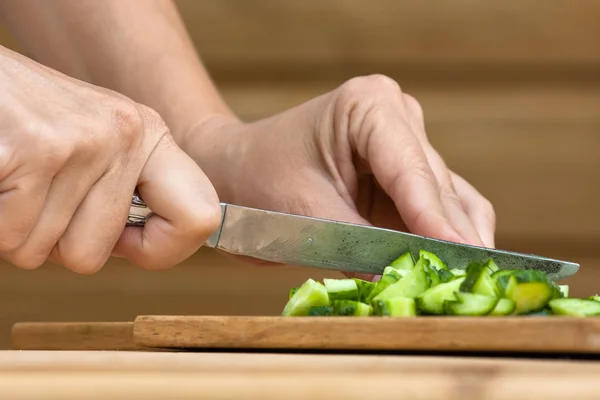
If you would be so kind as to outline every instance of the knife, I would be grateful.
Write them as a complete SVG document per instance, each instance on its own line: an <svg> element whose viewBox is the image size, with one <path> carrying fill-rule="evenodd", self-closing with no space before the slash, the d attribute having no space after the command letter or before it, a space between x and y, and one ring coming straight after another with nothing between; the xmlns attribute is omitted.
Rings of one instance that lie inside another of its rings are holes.
<svg viewBox="0 0 600 400"><path fill-rule="evenodd" d="M388 229L245 207L221 202L222 220L220 226L204 245L236 255L241 255L278 263L335 270L381 275L386 266L403 253L410 251L416 259L421 249L434 253L451 268L465 269L471 261L485 262L492 257L500 269L531 269L545 271L551 279L558 280L574 275L579 269L580 264L532 255L456 243ZM152 213L136 191L133 196L127 226L143 226Z"/></svg>

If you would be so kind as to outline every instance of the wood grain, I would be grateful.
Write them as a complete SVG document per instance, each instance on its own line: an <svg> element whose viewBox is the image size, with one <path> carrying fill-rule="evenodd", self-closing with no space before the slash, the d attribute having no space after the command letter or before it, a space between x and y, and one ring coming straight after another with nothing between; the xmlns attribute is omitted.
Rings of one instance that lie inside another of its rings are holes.
<svg viewBox="0 0 600 400"><path fill-rule="evenodd" d="M600 63L600 30L595 17L600 11L600 2L589 0L573 2L526 0L514 0L499 2L482 2L475 0L461 0L450 3L440 0L423 2L416 0L406 1L384 0L366 3L360 0L298 1L290 0L235 0L213 1L177 0L177 4L194 41L208 64L246 70L257 64L266 65L294 65L307 68L318 65L329 67L349 65L379 65L387 63L438 64L439 70L453 64L488 65L504 66L508 63L530 65Z"/></svg>
<svg viewBox="0 0 600 400"><path fill-rule="evenodd" d="M427 317L407 318L309 317L292 317L202 316L138 316L134 322L134 340L137 345L149 347L178 348L286 349L295 350L307 349L320 350L402 350L439 351L538 352L561 353L600 353L600 318L532 317Z"/></svg>
<svg viewBox="0 0 600 400"><path fill-rule="evenodd" d="M339 400L400 398L410 400L512 400L516 399L545 400L572 398L580 400L595 399L600 391L600 364L593 362L557 360L528 360L475 358L348 355L308 355L221 353L172 353L56 351L0 352L0 393L6 398L17 400L28 399L44 399L79 400L83 396L87 399L149 400L170 398L185 399L241 399L262 400L281 399L284 392L286 399L316 399Z"/></svg>
<svg viewBox="0 0 600 400"><path fill-rule="evenodd" d="M133 322L21 322L14 325L11 332L11 348L17 350L143 350L144 348L136 345L133 340Z"/></svg>

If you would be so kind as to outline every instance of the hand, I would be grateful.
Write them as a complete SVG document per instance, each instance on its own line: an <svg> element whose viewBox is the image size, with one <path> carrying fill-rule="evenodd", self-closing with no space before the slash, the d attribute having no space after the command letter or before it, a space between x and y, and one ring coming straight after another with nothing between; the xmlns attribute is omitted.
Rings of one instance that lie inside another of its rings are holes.
<svg viewBox="0 0 600 400"><path fill-rule="evenodd" d="M403 92L393 80L378 75L352 79L333 91L273 117L249 124L219 119L206 120L186 137L186 150L196 158L215 186L222 200L242 205L361 224L370 224L451 241L494 247L495 216L491 203L461 177L449 170L443 160L430 144L425 132L422 111L417 101ZM205 151L207 142L221 147Z"/></svg>
<svg viewBox="0 0 600 400"><path fill-rule="evenodd" d="M162 120L154 111L113 92L65 76L8 50L0 48L0 256L19 267L30 269L38 267L48 259L79 273L93 273L103 266L111 254L121 256L140 266L153 269L173 266L194 253L217 227L220 220L219 202L213 187L195 163L176 145ZM149 207L156 213L144 227L125 227L133 193L136 186Z"/></svg>

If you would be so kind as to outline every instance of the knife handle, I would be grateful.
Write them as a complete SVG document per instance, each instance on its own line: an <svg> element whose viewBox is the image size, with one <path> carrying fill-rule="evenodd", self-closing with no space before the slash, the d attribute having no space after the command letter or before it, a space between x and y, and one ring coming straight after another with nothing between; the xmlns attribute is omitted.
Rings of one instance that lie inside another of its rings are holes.
<svg viewBox="0 0 600 400"><path fill-rule="evenodd" d="M152 211L144 202L136 189L133 195L129 213L126 225L129 226L144 226L148 218L152 215Z"/></svg>

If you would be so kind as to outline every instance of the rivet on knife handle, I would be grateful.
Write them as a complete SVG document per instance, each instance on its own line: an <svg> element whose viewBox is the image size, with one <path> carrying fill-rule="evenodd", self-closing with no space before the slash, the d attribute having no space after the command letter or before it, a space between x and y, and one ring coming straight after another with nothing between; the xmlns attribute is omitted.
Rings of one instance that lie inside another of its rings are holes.
<svg viewBox="0 0 600 400"><path fill-rule="evenodd" d="M144 203L139 194L137 190L136 190L133 195L129 213L127 220L127 226L143 226L147 220L152 214L152 210Z"/></svg>

